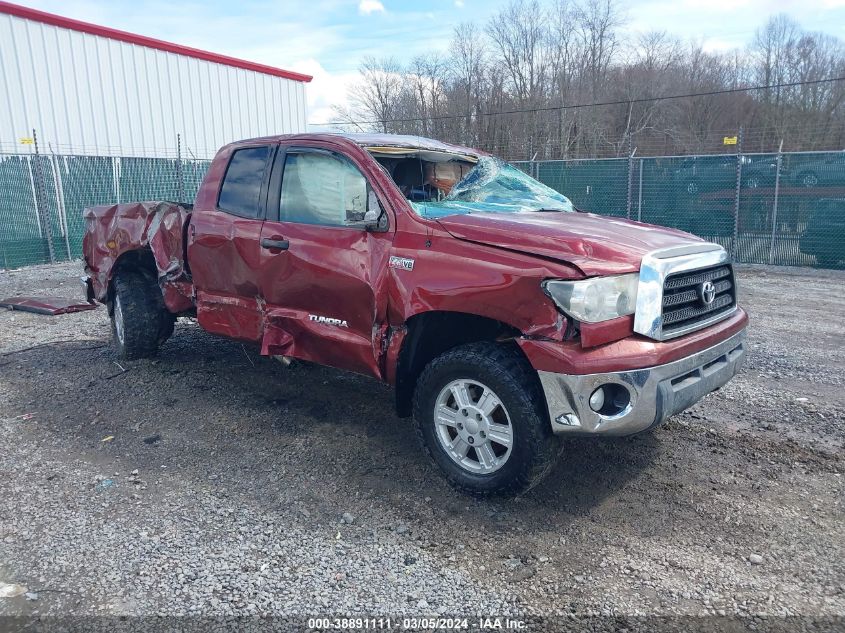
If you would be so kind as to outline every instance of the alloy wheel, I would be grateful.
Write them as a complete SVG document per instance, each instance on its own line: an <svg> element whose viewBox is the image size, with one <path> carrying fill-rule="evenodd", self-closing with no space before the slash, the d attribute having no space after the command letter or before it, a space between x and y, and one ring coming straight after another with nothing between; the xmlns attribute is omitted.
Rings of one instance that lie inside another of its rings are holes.
<svg viewBox="0 0 845 633"><path fill-rule="evenodd" d="M510 457L514 439L513 428L509 415L500 398L487 386L477 381L466 379L451 381L442 389L435 402L434 415L436 434L441 446L449 457L462 468L475 474L490 474L500 469Z"/></svg>

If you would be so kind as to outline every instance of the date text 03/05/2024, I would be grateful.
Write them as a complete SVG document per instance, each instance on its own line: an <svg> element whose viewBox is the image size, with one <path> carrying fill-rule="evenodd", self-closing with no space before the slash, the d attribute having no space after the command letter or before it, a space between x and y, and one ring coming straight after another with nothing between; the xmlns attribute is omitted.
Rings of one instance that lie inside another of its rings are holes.
<svg viewBox="0 0 845 633"><path fill-rule="evenodd" d="M408 617L404 618L374 617L368 618L356 617L346 618L309 618L307 625L309 629L318 630L390 630L394 629L405 630L439 630L443 631L454 630L526 630L526 623L522 620L505 617L450 618L436 617Z"/></svg>

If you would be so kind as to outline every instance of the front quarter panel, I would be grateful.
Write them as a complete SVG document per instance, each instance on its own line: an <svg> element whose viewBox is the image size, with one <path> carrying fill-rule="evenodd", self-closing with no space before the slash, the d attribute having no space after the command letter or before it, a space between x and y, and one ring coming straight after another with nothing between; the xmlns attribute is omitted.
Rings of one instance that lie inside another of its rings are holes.
<svg viewBox="0 0 845 633"><path fill-rule="evenodd" d="M399 325L418 314L430 311L449 311L467 313L494 319L511 326L527 336L562 340L566 327L566 321L542 290L539 283L550 277L569 279L582 277L580 272L572 266L459 240L432 226L428 232L397 234L393 250L390 266L390 325Z"/></svg>

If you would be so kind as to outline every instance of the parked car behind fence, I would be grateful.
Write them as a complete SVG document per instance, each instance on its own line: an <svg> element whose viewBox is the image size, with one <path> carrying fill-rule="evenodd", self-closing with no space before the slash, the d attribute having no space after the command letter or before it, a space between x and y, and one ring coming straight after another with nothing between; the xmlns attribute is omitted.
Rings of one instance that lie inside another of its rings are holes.
<svg viewBox="0 0 845 633"><path fill-rule="evenodd" d="M799 245L802 253L814 256L820 266L833 268L845 261L845 198L820 200L802 233Z"/></svg>

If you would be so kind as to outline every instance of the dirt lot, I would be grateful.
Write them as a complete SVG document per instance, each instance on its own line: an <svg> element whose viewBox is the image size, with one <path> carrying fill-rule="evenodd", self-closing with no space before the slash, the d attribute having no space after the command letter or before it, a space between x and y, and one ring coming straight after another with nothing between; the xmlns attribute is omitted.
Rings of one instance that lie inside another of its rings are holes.
<svg viewBox="0 0 845 633"><path fill-rule="evenodd" d="M845 457L845 273L743 267L740 271L742 301L752 316L750 360L740 377L653 433L619 440L570 440L560 464L544 484L516 500L477 501L450 490L418 448L410 421L394 416L390 389L368 379L314 366L286 367L236 343L207 335L192 322L182 319L157 360L116 363L105 310L55 317L0 311L0 583L19 583L29 594L0 599L0 614L397 614L760 615L845 616L845 522L843 516ZM77 295L79 263L0 273L0 294Z"/></svg>

